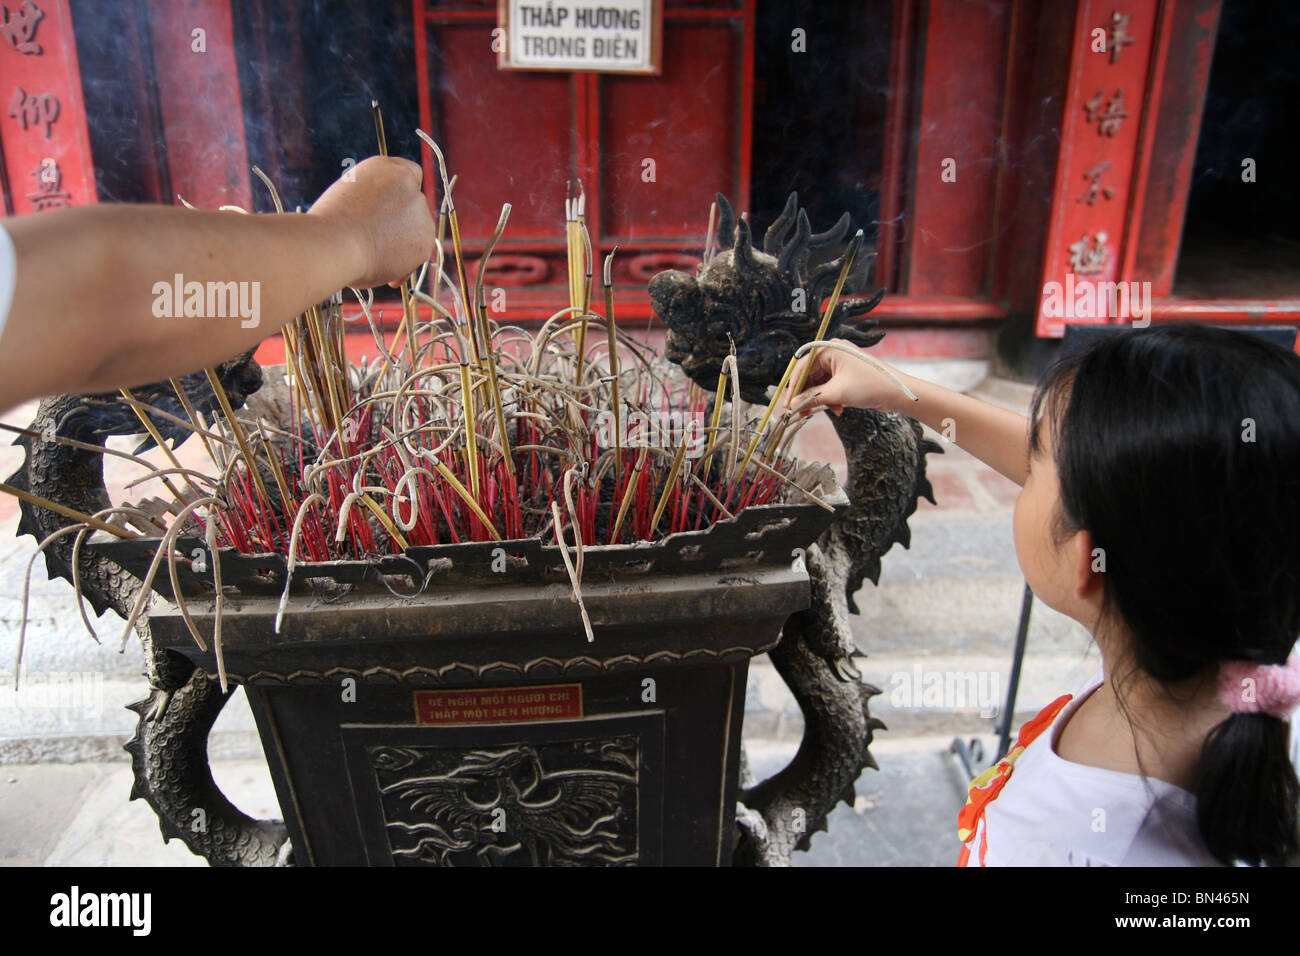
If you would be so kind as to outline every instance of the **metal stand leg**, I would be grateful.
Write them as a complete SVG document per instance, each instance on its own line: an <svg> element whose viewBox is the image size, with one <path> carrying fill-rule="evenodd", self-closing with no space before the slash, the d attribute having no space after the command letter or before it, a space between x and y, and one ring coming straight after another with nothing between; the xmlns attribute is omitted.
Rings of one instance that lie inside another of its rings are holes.
<svg viewBox="0 0 1300 956"><path fill-rule="evenodd" d="M1033 599L1033 592L1026 583L1022 600L1022 604L1006 701L1000 719L1000 736L999 745L995 761L1001 759L1010 749L1012 722L1014 718L1014 709L1027 641L1027 636Z"/></svg>
<svg viewBox="0 0 1300 956"><path fill-rule="evenodd" d="M1027 641L1027 635L1034 594L1026 583L1024 591L1006 700L995 728L999 741L997 752L990 764L1000 760L1010 750L1012 725L1015 704ZM950 749L957 757L969 777L974 778L985 767L983 746L977 737L967 741L954 737Z"/></svg>

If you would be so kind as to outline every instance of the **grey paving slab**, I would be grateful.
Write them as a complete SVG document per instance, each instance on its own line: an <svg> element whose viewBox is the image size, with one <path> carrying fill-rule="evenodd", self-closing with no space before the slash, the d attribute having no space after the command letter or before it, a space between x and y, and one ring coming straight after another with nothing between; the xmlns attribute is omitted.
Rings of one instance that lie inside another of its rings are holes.
<svg viewBox="0 0 1300 956"><path fill-rule="evenodd" d="M929 738L911 744L905 749L881 749L876 753L881 770L864 772L856 786L857 799L852 809L841 802L829 816L827 831L813 834L808 852L795 853L794 865L804 867L858 866L954 866L960 847L956 835L956 816L966 797L967 781L948 751L945 738ZM778 771L794 754L794 745L747 742L747 754L756 779Z"/></svg>
<svg viewBox="0 0 1300 956"><path fill-rule="evenodd" d="M32 866L44 864L62 837L65 830L82 810L89 794L95 791L111 771L111 766L93 763L73 765L15 765L0 767L0 866Z"/></svg>
<svg viewBox="0 0 1300 956"><path fill-rule="evenodd" d="M62 829L57 840L43 862L48 866L207 866L206 862L195 856L178 840L163 843L156 816L143 800L128 801L131 779L129 765L101 766L102 776L82 793L75 813ZM260 818L280 816L270 777L263 761L213 761L213 777L232 802L246 813Z"/></svg>

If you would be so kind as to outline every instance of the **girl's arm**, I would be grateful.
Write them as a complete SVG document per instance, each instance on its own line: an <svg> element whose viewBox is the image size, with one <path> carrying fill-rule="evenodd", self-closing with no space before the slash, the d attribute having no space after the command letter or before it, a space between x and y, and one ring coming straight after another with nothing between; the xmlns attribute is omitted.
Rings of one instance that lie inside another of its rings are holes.
<svg viewBox="0 0 1300 956"><path fill-rule="evenodd" d="M0 349L0 412L30 397L59 392L99 391L142 384L208 367L254 346L306 309L344 286L369 287L407 276L431 255L435 230L421 187L421 167L401 158L367 158L330 187L306 214L251 215L148 205L101 205L46 212L5 221L16 255L16 286ZM185 316L174 294L177 274L186 283L212 284L222 295L224 316ZM232 291L235 303L251 306L242 313L230 307Z"/></svg>
<svg viewBox="0 0 1300 956"><path fill-rule="evenodd" d="M1028 425L1026 417L892 369L891 370L919 399L914 402L884 374L855 357L835 349L823 348L800 360L810 366L804 389L790 401L790 407L805 415L825 406L837 414L847 405L902 413L926 424L1019 485L1024 485L1028 472ZM791 381L798 381L800 372L797 367Z"/></svg>

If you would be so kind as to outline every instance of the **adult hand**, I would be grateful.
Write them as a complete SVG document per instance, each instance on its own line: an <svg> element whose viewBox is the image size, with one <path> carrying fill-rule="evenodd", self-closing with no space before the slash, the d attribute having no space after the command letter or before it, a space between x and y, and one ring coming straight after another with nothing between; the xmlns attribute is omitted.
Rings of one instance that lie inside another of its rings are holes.
<svg viewBox="0 0 1300 956"><path fill-rule="evenodd" d="M435 243L435 224L421 189L422 171L418 164L401 157L369 157L350 169L324 192L307 214L324 218L351 237L357 250L357 274L345 284L361 289L388 283L395 286L431 257Z"/></svg>

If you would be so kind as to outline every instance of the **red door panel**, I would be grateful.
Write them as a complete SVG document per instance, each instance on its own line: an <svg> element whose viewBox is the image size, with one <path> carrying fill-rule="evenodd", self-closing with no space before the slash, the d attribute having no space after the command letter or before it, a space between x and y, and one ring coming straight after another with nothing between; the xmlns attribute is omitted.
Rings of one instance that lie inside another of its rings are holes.
<svg viewBox="0 0 1300 956"><path fill-rule="evenodd" d="M495 227L502 203L513 204L506 241L562 239L565 183L574 174L571 144L573 81L568 74L500 70L491 48L494 19L481 23L431 24L428 33L432 134L444 151L451 174L460 176L454 192L463 237L468 241L487 239Z"/></svg>
<svg viewBox="0 0 1300 956"><path fill-rule="evenodd" d="M600 105L603 236L613 241L648 238L699 241L707 226L708 205L716 191L722 191L743 208L746 199L735 194L737 182L738 124L734 106L740 99L741 35L739 21L675 24L670 21L665 31L663 74L657 77L602 76ZM653 161L654 181L646 181L650 173L647 160Z"/></svg>

